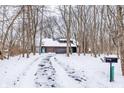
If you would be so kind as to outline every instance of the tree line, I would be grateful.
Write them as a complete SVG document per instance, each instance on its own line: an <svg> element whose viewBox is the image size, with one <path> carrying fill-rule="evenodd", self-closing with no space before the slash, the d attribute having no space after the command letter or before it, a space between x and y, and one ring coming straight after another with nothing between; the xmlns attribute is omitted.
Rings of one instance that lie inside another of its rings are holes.
<svg viewBox="0 0 124 93"><path fill-rule="evenodd" d="M67 56L69 57L72 52L71 50L71 46L70 39L75 39L77 47L77 54L80 56L81 53L85 54L88 53L95 57L100 56L100 54L117 54L117 55L121 60L122 68L124 68L124 31L123 18L124 6L119 5L115 6L105 5L74 5L76 6L68 5L60 5L52 7L54 6L41 5L37 6L27 5L23 5L21 6L0 6L0 51L1 59L3 58L5 53L7 56L5 57L9 58L10 56L23 54L22 55L24 58L25 54L28 59L30 53L36 54L36 43L38 39L39 41L39 47L41 47L42 43L42 39L46 37L51 38L66 38L67 40Z"/></svg>

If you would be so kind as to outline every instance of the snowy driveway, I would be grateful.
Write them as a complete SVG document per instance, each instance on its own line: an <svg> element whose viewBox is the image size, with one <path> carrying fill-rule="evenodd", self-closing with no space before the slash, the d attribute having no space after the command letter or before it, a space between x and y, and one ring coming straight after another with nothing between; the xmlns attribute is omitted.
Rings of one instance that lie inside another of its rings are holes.
<svg viewBox="0 0 124 93"><path fill-rule="evenodd" d="M109 80L109 64L103 63L101 61L99 57L97 58L91 57L90 55L82 56L84 55L78 56L75 54L71 55L68 59L63 53L63 55L53 54L44 54L38 55L38 54L34 56L30 54L30 58L22 58L18 56L10 58L9 60L0 60L0 87L9 88L15 88L13 87L20 88L49 88L53 87L64 88L78 88L97 87L124 87L124 79L121 74L120 63L115 64L115 82L110 83Z"/></svg>
<svg viewBox="0 0 124 93"><path fill-rule="evenodd" d="M75 78L72 74L59 64L58 65L57 60L53 60L54 56L54 54L46 54L38 55L38 54L34 56L32 54L31 57L29 59L25 58L19 58L19 56L11 58L12 59L8 60L1 61L0 66L0 87L9 87L26 88L31 88L38 87L36 88L43 87L83 87L81 83L80 85L79 81L81 81L81 79Z"/></svg>
<svg viewBox="0 0 124 93"><path fill-rule="evenodd" d="M39 68L37 72L35 73L36 77L35 81L36 87L60 87L64 88L75 87L75 88L78 87L85 87L79 83L79 81L75 80L79 78L73 79L70 75L66 70L67 69L63 68L60 64L58 64L57 60L54 60L54 55L49 55L45 57L39 65Z"/></svg>

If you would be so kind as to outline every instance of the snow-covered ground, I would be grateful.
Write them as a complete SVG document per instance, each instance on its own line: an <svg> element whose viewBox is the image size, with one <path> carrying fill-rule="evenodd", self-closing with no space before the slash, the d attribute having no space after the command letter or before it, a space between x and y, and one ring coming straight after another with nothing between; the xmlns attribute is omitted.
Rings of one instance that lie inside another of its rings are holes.
<svg viewBox="0 0 124 93"><path fill-rule="evenodd" d="M40 54L42 55L36 54L35 56L31 54L29 59L18 56L14 57L12 57L8 60L0 60L0 87L11 88L24 88L22 87L30 88L51 87L70 88L75 88L79 87L86 88L92 88L97 87L95 88L103 87L101 88L116 87L124 87L124 78L121 73L121 69L120 60L118 63L114 63L115 69L115 81L110 83L109 80L109 63L102 62L101 58L102 58L105 56L103 55L100 57L95 58L91 56L88 53L85 57L82 53L79 57L77 54L72 54L69 58L64 54L55 54L48 53L44 54Z"/></svg>
<svg viewBox="0 0 124 93"><path fill-rule="evenodd" d="M124 87L124 77L122 76L121 69L120 61L117 63L115 63L113 64L115 68L115 81L110 83L109 80L109 76L110 64L108 63L102 62L101 58L102 58L105 56L103 55L100 57L95 58L89 55L84 56L83 54L79 56L76 54L74 54L69 57L71 58L66 57L66 55L57 55L55 56L55 60L57 60L57 62L69 75L71 77L74 79L78 79L79 83L83 85L83 87L93 87L91 88L96 87L96 88L103 87L101 88L113 87ZM113 56L115 56L114 54Z"/></svg>

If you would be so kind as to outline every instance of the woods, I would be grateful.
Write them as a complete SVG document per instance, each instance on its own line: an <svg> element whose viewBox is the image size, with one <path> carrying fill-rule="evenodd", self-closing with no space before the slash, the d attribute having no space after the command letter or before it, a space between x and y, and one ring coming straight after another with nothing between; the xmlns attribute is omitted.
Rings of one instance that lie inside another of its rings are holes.
<svg viewBox="0 0 124 93"><path fill-rule="evenodd" d="M82 52L85 56L86 53L90 53L95 57L100 56L100 54L117 54L120 59L121 56L122 65L123 69L124 50L123 43L123 36L124 38L123 31L124 27L123 26L123 15L124 7L122 6L111 6L107 5L99 6L84 6L78 5L73 6L71 5L57 6L51 7L53 6L46 6L44 5L40 6L24 5L22 6L0 6L0 11L1 9L0 16L0 51L1 51L0 55L5 55L8 59L10 55L11 56L23 54L21 55L24 57L26 53L26 55L28 59L30 53L36 54L37 50L36 48L39 47L39 50L42 45L42 38L52 38L54 39L59 38L63 38L67 39L67 54L68 58L71 53L71 39L75 39L75 40L77 47L77 52L79 56ZM38 42L38 46L36 46L37 41Z"/></svg>

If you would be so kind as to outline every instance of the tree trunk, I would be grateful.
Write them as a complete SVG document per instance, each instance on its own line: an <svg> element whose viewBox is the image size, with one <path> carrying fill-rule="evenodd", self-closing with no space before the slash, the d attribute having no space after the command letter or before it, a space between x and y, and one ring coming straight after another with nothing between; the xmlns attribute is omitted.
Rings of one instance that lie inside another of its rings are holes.
<svg viewBox="0 0 124 93"><path fill-rule="evenodd" d="M70 40L71 33L70 35L71 23L71 5L67 8L69 8L69 12L67 24L67 51L66 49L67 53L67 57L69 57L71 47L70 44L71 43Z"/></svg>
<svg viewBox="0 0 124 93"><path fill-rule="evenodd" d="M43 23L44 19L43 21L44 17L44 6L42 6L42 11L41 18L42 16L41 20L40 24L41 22L40 31L40 37L39 50L39 54L41 54L42 44L42 40L43 28Z"/></svg>
<svg viewBox="0 0 124 93"><path fill-rule="evenodd" d="M25 51L25 5L23 8L23 22L22 31L23 29L22 34L23 39L22 44L22 57L24 57Z"/></svg>
<svg viewBox="0 0 124 93"><path fill-rule="evenodd" d="M93 45L93 52L95 58L96 56L96 48L97 50L96 46L96 42L97 44L96 39L96 6L94 4L94 20L93 33L93 43L92 41Z"/></svg>
<svg viewBox="0 0 124 93"><path fill-rule="evenodd" d="M123 11L121 6L119 6L121 5L117 6L117 15L120 25L119 23L118 29L120 30L120 34L122 34L122 37L120 39L120 50L121 62L122 74L124 77L124 41L123 43L124 38L124 34L123 30L124 32L123 21L123 16L122 11Z"/></svg>

